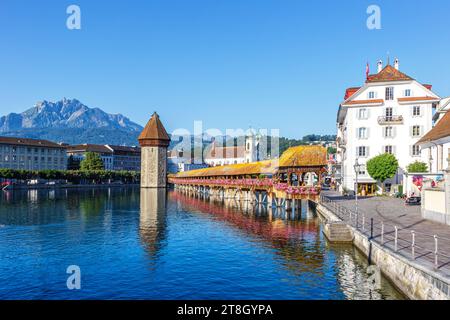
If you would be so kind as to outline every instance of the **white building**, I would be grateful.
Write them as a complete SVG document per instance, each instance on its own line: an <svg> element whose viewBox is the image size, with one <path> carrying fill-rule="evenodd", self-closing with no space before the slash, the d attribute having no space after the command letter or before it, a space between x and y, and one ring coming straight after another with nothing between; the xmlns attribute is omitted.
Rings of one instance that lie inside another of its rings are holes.
<svg viewBox="0 0 450 320"><path fill-rule="evenodd" d="M428 164L430 173L443 174L446 169L450 167L450 111L450 98L441 99L436 113L434 117L435 125L431 131L427 132L425 136L421 138L417 144L422 148L422 153L428 157L427 165Z"/></svg>
<svg viewBox="0 0 450 320"><path fill-rule="evenodd" d="M249 163L262 160L259 157L260 153L261 137L259 134L256 134L251 130L250 134L245 137L245 141L244 146L217 146L216 142L214 139L210 147L207 151L204 159L205 163L211 166L221 166L225 165L245 163Z"/></svg>
<svg viewBox="0 0 450 320"><path fill-rule="evenodd" d="M393 67L388 64L385 68L379 60L377 74L367 75L366 83L361 87L347 89L344 100L339 107L337 122L338 165L337 181L340 189L354 190L356 175L354 168L356 158L361 165L358 178L361 193L372 194L377 191L376 182L368 174L365 165L369 159L383 153L393 153L399 161L399 169L397 175L392 179L385 181L386 190L389 191L391 186L402 183L403 174L408 164L417 161L427 162L428 158L416 144L421 137L432 128L433 109L441 99L431 91L431 85L422 84L400 71L397 58Z"/></svg>

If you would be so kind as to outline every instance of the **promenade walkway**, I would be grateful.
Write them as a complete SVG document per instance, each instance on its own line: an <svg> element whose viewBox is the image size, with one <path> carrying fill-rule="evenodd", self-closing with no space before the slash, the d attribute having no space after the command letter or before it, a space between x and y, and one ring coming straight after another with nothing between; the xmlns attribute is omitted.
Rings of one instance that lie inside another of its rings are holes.
<svg viewBox="0 0 450 320"><path fill-rule="evenodd" d="M354 197L344 197L333 191L322 191L324 205L335 212L344 220L352 224L369 236L373 234L373 240L389 248L407 258L450 279L450 226L426 220L421 217L421 206L406 206L403 200L389 197L358 197L358 215L354 214L356 210ZM397 238L395 230L397 226Z"/></svg>

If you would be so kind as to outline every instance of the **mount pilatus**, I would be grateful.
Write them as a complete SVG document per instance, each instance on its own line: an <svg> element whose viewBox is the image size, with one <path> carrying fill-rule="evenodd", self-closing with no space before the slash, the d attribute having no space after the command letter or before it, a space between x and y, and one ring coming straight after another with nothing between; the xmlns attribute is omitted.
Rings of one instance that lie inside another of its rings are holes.
<svg viewBox="0 0 450 320"><path fill-rule="evenodd" d="M46 139L58 142L75 143L98 143L136 145L138 136L143 128L139 125L131 121L126 117L120 114L109 114L98 108L90 108L79 101L75 99L65 99L55 102L43 101L38 103L33 107L19 114L13 113L0 117L0 134L8 136L18 136L22 137Z"/></svg>

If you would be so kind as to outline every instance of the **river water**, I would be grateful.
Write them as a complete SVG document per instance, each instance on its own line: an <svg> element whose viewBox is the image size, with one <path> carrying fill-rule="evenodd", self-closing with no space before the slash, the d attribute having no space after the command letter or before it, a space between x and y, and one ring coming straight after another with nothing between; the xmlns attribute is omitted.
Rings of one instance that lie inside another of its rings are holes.
<svg viewBox="0 0 450 320"><path fill-rule="evenodd" d="M292 220L286 219L285 214L252 207L244 203L219 204L186 196L174 191L141 190L137 188L19 191L0 193L0 299L403 299L402 295L382 276L368 267L366 260L351 246L329 246L321 232L322 226L313 208L304 201L301 215ZM66 273L69 266L79 266L80 289L69 290L67 284L68 277L72 281L78 274Z"/></svg>

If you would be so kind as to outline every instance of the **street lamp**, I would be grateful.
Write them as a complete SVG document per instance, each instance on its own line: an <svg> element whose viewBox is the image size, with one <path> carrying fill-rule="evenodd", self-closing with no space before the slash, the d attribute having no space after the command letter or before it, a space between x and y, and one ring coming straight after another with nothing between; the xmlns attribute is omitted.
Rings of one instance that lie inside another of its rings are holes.
<svg viewBox="0 0 450 320"><path fill-rule="evenodd" d="M358 162L358 158L356 158L355 161L354 168L356 176L355 181L355 207L356 217L358 214L358 175L360 171L361 166Z"/></svg>

